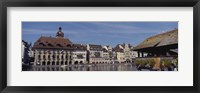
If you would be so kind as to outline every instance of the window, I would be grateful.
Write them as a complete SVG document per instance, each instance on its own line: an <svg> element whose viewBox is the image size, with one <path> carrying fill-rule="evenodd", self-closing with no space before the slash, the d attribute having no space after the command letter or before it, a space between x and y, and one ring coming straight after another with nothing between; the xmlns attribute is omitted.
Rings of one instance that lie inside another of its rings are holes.
<svg viewBox="0 0 200 93"><path fill-rule="evenodd" d="M55 46L62 47L61 44L58 44Z"/></svg>
<svg viewBox="0 0 200 93"><path fill-rule="evenodd" d="M45 59L45 55L43 55L43 59Z"/></svg>
<svg viewBox="0 0 200 93"><path fill-rule="evenodd" d="M48 59L50 59L50 55L48 55Z"/></svg>
<svg viewBox="0 0 200 93"><path fill-rule="evenodd" d="M61 55L61 59L64 59L63 56L64 55Z"/></svg>
<svg viewBox="0 0 200 93"><path fill-rule="evenodd" d="M57 55L57 59L59 59L59 55Z"/></svg>
<svg viewBox="0 0 200 93"><path fill-rule="evenodd" d="M68 55L65 56L67 60L68 56Z"/></svg>
<svg viewBox="0 0 200 93"><path fill-rule="evenodd" d="M55 59L55 55L52 55L52 58Z"/></svg>
<svg viewBox="0 0 200 93"><path fill-rule="evenodd" d="M38 54L41 54L41 51L38 51Z"/></svg>
<svg viewBox="0 0 200 93"><path fill-rule="evenodd" d="M45 44L43 43L39 43L40 46L45 46Z"/></svg>
<svg viewBox="0 0 200 93"><path fill-rule="evenodd" d="M41 59L41 55L38 55L38 59L40 60Z"/></svg>

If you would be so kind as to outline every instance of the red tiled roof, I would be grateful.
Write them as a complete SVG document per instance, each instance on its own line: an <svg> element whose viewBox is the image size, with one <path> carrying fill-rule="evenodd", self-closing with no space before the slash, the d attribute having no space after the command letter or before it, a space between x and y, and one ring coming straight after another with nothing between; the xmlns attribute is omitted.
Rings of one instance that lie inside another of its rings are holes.
<svg viewBox="0 0 200 93"><path fill-rule="evenodd" d="M123 47L121 44L117 44L115 48L114 49L115 52L123 52L123 50L124 49L120 48L120 45Z"/></svg>
<svg viewBox="0 0 200 93"><path fill-rule="evenodd" d="M34 43L33 48L66 48L66 47L70 48L72 46L72 42L68 39L66 38L56 37L58 38L52 37L44 37L42 36Z"/></svg>

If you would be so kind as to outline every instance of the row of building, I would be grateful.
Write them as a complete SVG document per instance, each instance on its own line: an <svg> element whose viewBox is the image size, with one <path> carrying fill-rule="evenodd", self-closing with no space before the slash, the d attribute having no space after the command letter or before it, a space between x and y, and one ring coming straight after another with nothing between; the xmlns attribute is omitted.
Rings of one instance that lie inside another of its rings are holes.
<svg viewBox="0 0 200 93"><path fill-rule="evenodd" d="M62 65L83 64L98 64L105 63L109 64L118 63L125 63L134 62L132 61L136 59L134 58L139 58L161 56L178 56L178 29L159 34L148 38L135 47L129 44L119 44L114 47L114 48L108 45L108 46L97 45L93 44L75 44L68 39L69 38L64 38L64 33L62 32L62 28L60 27L55 37L49 37L41 36L34 44L29 50L29 57L32 57L34 60L30 63L34 65Z"/></svg>
<svg viewBox="0 0 200 93"><path fill-rule="evenodd" d="M87 45L81 44L75 44L71 42L68 38L64 38L64 33L62 32L62 28L60 27L58 32L56 33L56 37L49 37L41 36L34 44L31 50L31 54L34 58L34 62L30 62L35 65L63 65L82 64L88 64L86 63L94 64L98 64L105 63L109 64L113 63L117 63L132 62L132 60L138 56L137 53L138 52L133 51L133 46L132 46L129 44L121 44L115 45L117 46L113 48L110 46L106 46L91 44L85 44Z"/></svg>

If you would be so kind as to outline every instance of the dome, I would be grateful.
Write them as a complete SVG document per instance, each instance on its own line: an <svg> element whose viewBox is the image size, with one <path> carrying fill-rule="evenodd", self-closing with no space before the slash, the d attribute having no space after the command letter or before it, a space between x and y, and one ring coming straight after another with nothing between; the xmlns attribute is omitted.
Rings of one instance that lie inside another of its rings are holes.
<svg viewBox="0 0 200 93"><path fill-rule="evenodd" d="M63 28L59 27L59 31L56 33L56 37L64 37L64 32L63 34L62 29Z"/></svg>

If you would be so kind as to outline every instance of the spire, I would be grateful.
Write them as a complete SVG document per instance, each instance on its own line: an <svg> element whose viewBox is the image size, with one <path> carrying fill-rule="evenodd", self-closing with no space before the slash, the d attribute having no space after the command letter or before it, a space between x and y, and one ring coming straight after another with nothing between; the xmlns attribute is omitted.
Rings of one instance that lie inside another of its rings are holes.
<svg viewBox="0 0 200 93"><path fill-rule="evenodd" d="M59 27L59 31L62 31L62 29L63 28Z"/></svg>
<svg viewBox="0 0 200 93"><path fill-rule="evenodd" d="M63 38L64 36L64 32L63 34L62 29L63 28L59 27L59 31L56 33L56 37L60 37Z"/></svg>

